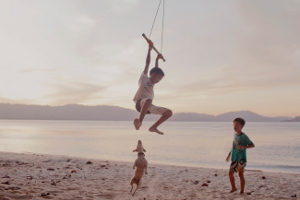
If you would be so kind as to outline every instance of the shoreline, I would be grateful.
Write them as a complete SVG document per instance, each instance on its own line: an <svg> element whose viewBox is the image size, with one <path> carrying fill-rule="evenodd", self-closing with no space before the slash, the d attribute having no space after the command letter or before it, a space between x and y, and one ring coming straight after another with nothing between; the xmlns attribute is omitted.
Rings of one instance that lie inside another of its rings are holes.
<svg viewBox="0 0 300 200"><path fill-rule="evenodd" d="M16 152L0 151L0 155L5 153L10 154L14 154L33 155L53 156L56 157L62 157L85 160L105 161L116 162L124 163L128 164L129 163L133 163L134 161L121 160L113 159L105 159L89 157L79 156L64 155L54 154L39 153L29 152ZM194 168L209 169L214 170L212 169L219 170L223 170L228 171L230 163L231 162L227 162L228 168L219 168L212 166L191 165L188 165L190 164L185 165L178 163L170 163L166 162L152 161L151 163L152 165L163 166L183 167L190 168ZM269 173L276 173L289 174L293 174L300 175L300 173L296 172L290 172L273 170L269 170L257 168L250 168L250 170L248 165L245 169L247 171L253 171Z"/></svg>
<svg viewBox="0 0 300 200"><path fill-rule="evenodd" d="M300 174L279 173L267 172L255 170L245 170L246 183L245 194L242 195L237 192L230 194L230 184L228 178L228 170L208 168L179 166L149 163L148 174L143 177L141 187L137 192L134 198L129 194L130 187L129 183L134 173L132 168L133 162L113 161L94 159L79 158L68 156L49 155L29 153L20 153L0 152L0 199L6 200L13 199L71 199L114 199L119 200L132 199L145 199L149 200L156 199L162 200L205 199L237 199L241 198L254 199L297 199L300 195L299 191L300 185ZM238 189L239 187L239 180L236 174L236 183Z"/></svg>

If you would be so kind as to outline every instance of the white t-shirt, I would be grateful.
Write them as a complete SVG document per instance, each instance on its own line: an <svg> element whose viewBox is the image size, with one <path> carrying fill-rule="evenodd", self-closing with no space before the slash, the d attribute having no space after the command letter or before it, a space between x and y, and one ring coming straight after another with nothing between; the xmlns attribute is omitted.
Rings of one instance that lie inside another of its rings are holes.
<svg viewBox="0 0 300 200"><path fill-rule="evenodd" d="M153 87L154 86L150 79L147 75L146 73L145 75L143 71L139 79L139 87L137 91L133 100L136 102L141 99L149 99L153 100L154 96Z"/></svg>

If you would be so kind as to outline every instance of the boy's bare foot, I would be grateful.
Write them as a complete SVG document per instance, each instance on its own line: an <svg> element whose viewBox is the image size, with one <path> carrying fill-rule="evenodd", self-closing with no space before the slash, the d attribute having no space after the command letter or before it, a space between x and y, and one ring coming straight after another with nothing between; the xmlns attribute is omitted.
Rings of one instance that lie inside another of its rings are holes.
<svg viewBox="0 0 300 200"><path fill-rule="evenodd" d="M244 194L244 191L240 191L240 194Z"/></svg>
<svg viewBox="0 0 300 200"><path fill-rule="evenodd" d="M232 193L236 191L238 190L235 188L234 188L229 192Z"/></svg>
<svg viewBox="0 0 300 200"><path fill-rule="evenodd" d="M160 131L156 128L154 127L150 127L149 130L151 132L155 132L161 135L165 134L164 133Z"/></svg>
<svg viewBox="0 0 300 200"><path fill-rule="evenodd" d="M140 127L142 123L138 120L140 119L134 119L134 125L137 131L138 130L139 130Z"/></svg>

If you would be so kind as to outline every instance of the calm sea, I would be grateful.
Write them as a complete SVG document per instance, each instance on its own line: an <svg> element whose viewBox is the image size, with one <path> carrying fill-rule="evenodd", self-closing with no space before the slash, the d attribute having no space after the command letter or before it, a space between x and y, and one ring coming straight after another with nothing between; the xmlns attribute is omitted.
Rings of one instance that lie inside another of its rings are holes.
<svg viewBox="0 0 300 200"><path fill-rule="evenodd" d="M59 155L63 155L110 160L128 161L132 162L136 159L136 154L131 152L136 146L138 139L143 141L144 148L147 150L146 157L149 163L173 164L177 165L222 168L227 169L229 164L225 162L225 158L232 146L233 134L232 124L229 122L167 122L160 129L166 132L163 136L148 132L147 129L152 123L146 121L140 131L135 131L132 122L106 121L42 121L0 120L0 151L17 152L26 152ZM256 147L248 150L248 169L256 169L268 171L300 173L300 123L252 123L248 122L243 130L250 138L255 143Z"/></svg>

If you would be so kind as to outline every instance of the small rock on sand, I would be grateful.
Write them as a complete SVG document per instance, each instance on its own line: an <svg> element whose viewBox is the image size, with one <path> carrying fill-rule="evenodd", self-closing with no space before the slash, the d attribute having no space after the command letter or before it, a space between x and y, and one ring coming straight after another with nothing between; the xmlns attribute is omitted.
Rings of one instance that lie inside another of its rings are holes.
<svg viewBox="0 0 300 200"><path fill-rule="evenodd" d="M69 175L66 175L62 178L65 179L71 178L71 177L70 173Z"/></svg>
<svg viewBox="0 0 300 200"><path fill-rule="evenodd" d="M298 196L295 194L290 196L293 198L296 198Z"/></svg>
<svg viewBox="0 0 300 200"><path fill-rule="evenodd" d="M48 171L54 171L56 169L52 168L47 168Z"/></svg>
<svg viewBox="0 0 300 200"><path fill-rule="evenodd" d="M266 179L266 177L264 176L262 176L262 179Z"/></svg>
<svg viewBox="0 0 300 200"><path fill-rule="evenodd" d="M205 187L209 186L208 185L207 183L204 183L200 186Z"/></svg>
<svg viewBox="0 0 300 200"><path fill-rule="evenodd" d="M6 189L10 190L18 190L22 188L19 187L13 186Z"/></svg>
<svg viewBox="0 0 300 200"><path fill-rule="evenodd" d="M48 192L46 193L41 193L41 197L45 197L50 195L50 193Z"/></svg>
<svg viewBox="0 0 300 200"><path fill-rule="evenodd" d="M6 182L2 182L2 184L10 185L10 182L8 181L4 181Z"/></svg>
<svg viewBox="0 0 300 200"><path fill-rule="evenodd" d="M91 161L87 161L86 164L92 164L92 162Z"/></svg>

